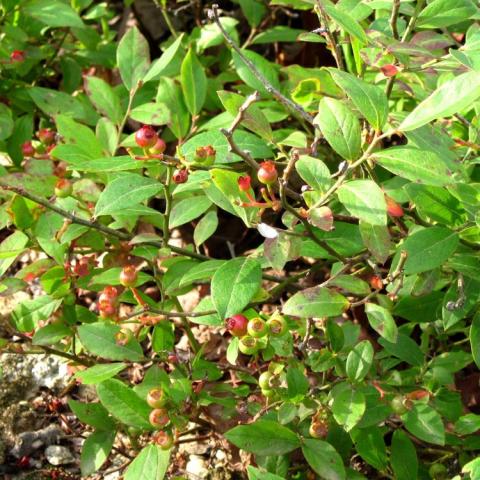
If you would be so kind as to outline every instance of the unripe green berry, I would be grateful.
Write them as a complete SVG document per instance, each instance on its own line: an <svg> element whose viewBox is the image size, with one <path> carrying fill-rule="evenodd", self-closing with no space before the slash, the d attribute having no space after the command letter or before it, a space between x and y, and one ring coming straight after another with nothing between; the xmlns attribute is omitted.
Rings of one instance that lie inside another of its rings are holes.
<svg viewBox="0 0 480 480"><path fill-rule="evenodd" d="M257 352L258 347L258 343L257 339L251 336L247 335L239 339L239 345L238 347L240 352L247 355L252 355Z"/></svg>
<svg viewBox="0 0 480 480"><path fill-rule="evenodd" d="M268 333L268 329L267 325L265 321L259 317L255 317L250 320L247 325L247 331L249 335L256 338L260 338L264 336Z"/></svg>

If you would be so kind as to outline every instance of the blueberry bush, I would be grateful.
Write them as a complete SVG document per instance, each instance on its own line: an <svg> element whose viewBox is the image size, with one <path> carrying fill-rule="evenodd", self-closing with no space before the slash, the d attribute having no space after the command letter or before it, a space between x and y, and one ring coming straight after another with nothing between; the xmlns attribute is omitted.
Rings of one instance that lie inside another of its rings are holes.
<svg viewBox="0 0 480 480"><path fill-rule="evenodd" d="M0 165L0 296L40 285L42 293L16 306L1 344L3 352L42 351L65 358L72 375L68 406L87 430L81 458L82 479L102 470L120 434L127 439L128 455L121 471L125 480L185 479L181 464L175 460L181 442L210 440L227 452L232 477L252 480L313 479L480 479L480 163L480 12L477 0L239 0L222 3L157 1L155 13L170 30L155 43L138 22L119 27L118 14L130 4L101 3L90 0L5 0L1 1ZM97 401L88 403L74 398L78 383L95 387ZM18 260L24 252L38 252L30 263L19 268Z"/></svg>

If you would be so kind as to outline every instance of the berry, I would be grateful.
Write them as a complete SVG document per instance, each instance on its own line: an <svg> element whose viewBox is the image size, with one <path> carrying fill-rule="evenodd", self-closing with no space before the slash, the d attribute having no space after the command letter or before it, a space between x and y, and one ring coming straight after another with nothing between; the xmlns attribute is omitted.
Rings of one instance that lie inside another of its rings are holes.
<svg viewBox="0 0 480 480"><path fill-rule="evenodd" d="M313 421L310 426L309 431L310 436L317 439L326 437L328 433L328 425L326 422L322 421Z"/></svg>
<svg viewBox="0 0 480 480"><path fill-rule="evenodd" d="M34 155L35 153L35 149L31 141L27 141L22 144L22 153L24 157L30 157Z"/></svg>
<svg viewBox="0 0 480 480"><path fill-rule="evenodd" d="M400 415L401 415L407 412L408 408L405 404L405 398L401 395L397 395L391 400L390 405L395 414Z"/></svg>
<svg viewBox="0 0 480 480"><path fill-rule="evenodd" d="M122 329L122 330L116 333L115 336L115 340L117 345L121 346L125 346L129 343L132 338L133 335L131 330L127 329Z"/></svg>
<svg viewBox="0 0 480 480"><path fill-rule="evenodd" d="M431 479L437 480L446 479L448 476L447 468L442 464L438 463L433 463L430 467L428 472Z"/></svg>
<svg viewBox="0 0 480 480"><path fill-rule="evenodd" d="M267 326L271 335L276 336L280 336L284 334L287 330L287 325L285 320L282 316L278 315L271 318L267 321Z"/></svg>
<svg viewBox="0 0 480 480"><path fill-rule="evenodd" d="M174 442L173 438L171 434L165 431L157 431L153 438L155 443L163 450L168 450L173 446Z"/></svg>
<svg viewBox="0 0 480 480"><path fill-rule="evenodd" d="M195 152L194 162L205 166L209 166L213 164L215 160L216 156L216 150L210 145L208 146L198 147Z"/></svg>
<svg viewBox="0 0 480 480"><path fill-rule="evenodd" d="M158 136L156 132L150 125L145 125L135 132L135 140L138 146L145 148L150 148L155 146L158 140Z"/></svg>
<svg viewBox="0 0 480 480"><path fill-rule="evenodd" d="M149 420L152 426L156 427L161 428L165 427L170 421L167 410L162 408L154 408L156 409L152 410L149 416Z"/></svg>
<svg viewBox="0 0 480 480"><path fill-rule="evenodd" d="M388 77L392 77L396 75L398 73L399 69L395 65L391 64L387 64L380 67L380 69L385 76Z"/></svg>
<svg viewBox="0 0 480 480"><path fill-rule="evenodd" d="M268 333L268 329L267 325L265 321L259 317L255 317L248 322L247 326L247 330L248 334L252 337L259 338L264 336Z"/></svg>
<svg viewBox="0 0 480 480"><path fill-rule="evenodd" d="M39 140L45 145L50 145L54 143L56 137L56 133L51 129L45 128L39 130L36 134Z"/></svg>
<svg viewBox="0 0 480 480"><path fill-rule="evenodd" d="M276 168L275 163L271 161L265 161L260 164L260 167L257 173L258 180L263 184L270 185L277 181L278 175Z"/></svg>
<svg viewBox="0 0 480 480"><path fill-rule="evenodd" d="M125 287L132 287L136 284L138 277L138 273L135 266L133 265L126 265L122 270L120 274L119 280L121 285Z"/></svg>
<svg viewBox="0 0 480 480"><path fill-rule="evenodd" d="M187 182L188 178L188 171L185 169L176 169L173 174L172 179L175 184L182 184Z"/></svg>
<svg viewBox="0 0 480 480"><path fill-rule="evenodd" d="M164 406L166 402L165 394L163 389L161 388L154 388L149 391L147 395L147 399L146 399L149 406L156 409Z"/></svg>
<svg viewBox="0 0 480 480"><path fill-rule="evenodd" d="M386 195L385 196L386 203L387 209L387 213L392 217L401 217L405 214L401 206L390 197Z"/></svg>
<svg viewBox="0 0 480 480"><path fill-rule="evenodd" d="M258 347L258 343L257 339L248 335L247 335L240 338L239 343L239 347L238 347L240 352L247 355L252 355L257 352Z"/></svg>
<svg viewBox="0 0 480 480"><path fill-rule="evenodd" d="M333 230L334 217L331 209L327 206L322 206L317 208L313 208L308 211L307 217L311 224L320 229L324 231L329 231Z"/></svg>
<svg viewBox="0 0 480 480"><path fill-rule="evenodd" d="M273 374L268 371L266 371L259 375L258 383L260 387L262 390L269 389L271 388L270 381L274 378Z"/></svg>
<svg viewBox="0 0 480 480"><path fill-rule="evenodd" d="M72 193L73 189L72 184L68 179L62 178L57 181L57 182L55 186L55 195L60 198L64 198L69 197Z"/></svg>
<svg viewBox="0 0 480 480"><path fill-rule="evenodd" d="M372 275L370 279L370 285L373 289L378 290L384 289L383 288L383 282L380 276L376 275Z"/></svg>
<svg viewBox="0 0 480 480"><path fill-rule="evenodd" d="M10 58L11 62L14 63L19 63L24 61L25 59L25 52L22 50L15 50L11 53Z"/></svg>
<svg viewBox="0 0 480 480"><path fill-rule="evenodd" d="M106 300L110 300L115 299L117 298L119 293L116 287L112 286L106 286L103 290L101 294L100 293L99 301Z"/></svg>
<svg viewBox="0 0 480 480"><path fill-rule="evenodd" d="M155 154L163 154L166 149L166 144L164 140L160 138L158 138L156 143L155 144L151 149L151 152Z"/></svg>
<svg viewBox="0 0 480 480"><path fill-rule="evenodd" d="M30 466L30 457L25 455L26 456L22 456L17 462L16 465L20 468L29 468Z"/></svg>
<svg viewBox="0 0 480 480"><path fill-rule="evenodd" d="M244 315L238 314L234 315L226 320L226 327L233 336L237 337L241 337L247 334L247 329L248 319Z"/></svg>
<svg viewBox="0 0 480 480"><path fill-rule="evenodd" d="M275 393L273 390L269 389L261 389L262 395L263 395L267 398L271 398L272 397L276 394Z"/></svg>
<svg viewBox="0 0 480 480"><path fill-rule="evenodd" d="M251 177L247 175L246 176L242 176L238 178L238 182L239 190L243 191L245 192L250 190L251 186Z"/></svg>

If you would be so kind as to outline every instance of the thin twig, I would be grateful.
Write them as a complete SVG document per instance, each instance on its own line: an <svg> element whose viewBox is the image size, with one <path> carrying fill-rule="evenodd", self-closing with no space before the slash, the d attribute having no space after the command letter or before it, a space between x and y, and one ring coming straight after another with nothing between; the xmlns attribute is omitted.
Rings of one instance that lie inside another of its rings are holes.
<svg viewBox="0 0 480 480"><path fill-rule="evenodd" d="M394 38L398 40L399 38L397 23L400 7L400 0L394 0L393 2L393 6L389 22L392 32Z"/></svg>
<svg viewBox="0 0 480 480"><path fill-rule="evenodd" d="M298 115L304 120L313 125L313 117L309 114L299 105L286 97L268 81L252 62L246 57L242 51L225 29L220 21L218 13L218 5L214 4L208 12L208 18L216 23L228 45L233 49L255 77L273 97L289 110Z"/></svg>

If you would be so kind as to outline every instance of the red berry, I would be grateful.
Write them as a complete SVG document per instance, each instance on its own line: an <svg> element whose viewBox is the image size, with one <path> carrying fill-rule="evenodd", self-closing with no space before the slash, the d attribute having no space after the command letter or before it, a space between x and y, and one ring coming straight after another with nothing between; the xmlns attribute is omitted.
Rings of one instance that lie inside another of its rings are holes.
<svg viewBox="0 0 480 480"><path fill-rule="evenodd" d="M156 132L150 125L145 125L135 132L135 140L138 146L145 148L150 148L155 146L158 140L158 136Z"/></svg>
<svg viewBox="0 0 480 480"><path fill-rule="evenodd" d="M370 285L373 289L378 290L384 289L383 288L383 282L380 276L376 275L372 275L370 279Z"/></svg>
<svg viewBox="0 0 480 480"><path fill-rule="evenodd" d="M35 149L31 141L27 141L22 144L22 153L24 157L30 157L34 155L35 153Z"/></svg>
<svg viewBox="0 0 480 480"><path fill-rule="evenodd" d="M216 151L211 145L207 145L209 146L198 147L195 152L195 156L194 161L203 165L208 166L212 165L214 163L216 156Z"/></svg>
<svg viewBox="0 0 480 480"><path fill-rule="evenodd" d="M402 207L390 197L386 195L385 194L385 198L387 207L387 213L392 217L402 217L404 214Z"/></svg>
<svg viewBox="0 0 480 480"><path fill-rule="evenodd" d="M56 133L52 130L48 128L44 128L39 130L36 134L39 139L43 144L48 145L54 143L56 137Z"/></svg>
<svg viewBox="0 0 480 480"><path fill-rule="evenodd" d="M60 179L59 179L55 186L55 195L60 198L65 198L71 195L73 190L72 184L68 179L62 178Z"/></svg>
<svg viewBox="0 0 480 480"><path fill-rule="evenodd" d="M116 306L111 303L107 302L100 302L99 305L99 311L100 317L105 319L114 317L116 314Z"/></svg>
<svg viewBox="0 0 480 480"><path fill-rule="evenodd" d="M244 176L242 176L238 178L238 185L240 190L245 192L250 190L251 186L251 177L248 175Z"/></svg>
<svg viewBox="0 0 480 480"><path fill-rule="evenodd" d="M159 154L163 154L166 149L167 146L164 140L160 138L159 137L156 143L151 149L152 153Z"/></svg>
<svg viewBox="0 0 480 480"><path fill-rule="evenodd" d="M173 446L174 442L173 438L171 434L165 431L160 431L156 432L153 438L155 443L160 446L161 450L168 450Z"/></svg>
<svg viewBox="0 0 480 480"><path fill-rule="evenodd" d="M257 175L259 181L264 184L271 185L277 180L278 176L275 163L271 161L266 161L261 163Z"/></svg>
<svg viewBox="0 0 480 480"><path fill-rule="evenodd" d="M11 62L23 62L25 59L25 52L22 50L15 50L11 53L10 58Z"/></svg>
<svg viewBox="0 0 480 480"><path fill-rule="evenodd" d="M311 437L319 439L320 438L324 438L327 436L328 432L328 425L326 422L322 421L315 421L313 422L312 422L309 429L309 433Z"/></svg>
<svg viewBox="0 0 480 480"><path fill-rule="evenodd" d="M161 428L165 427L170 421L167 410L162 408L154 408L156 409L152 410L149 416L149 420L152 426L156 427Z"/></svg>
<svg viewBox="0 0 480 480"><path fill-rule="evenodd" d="M20 468L28 468L30 465L30 457L25 455L26 456L22 456L17 462L17 466Z"/></svg>
<svg viewBox="0 0 480 480"><path fill-rule="evenodd" d="M106 286L103 290L103 291L99 298L100 302L102 299L102 295L104 299L112 300L110 299L116 299L119 293L116 287L112 286Z"/></svg>
<svg viewBox="0 0 480 480"><path fill-rule="evenodd" d="M226 327L233 336L237 337L241 337L247 334L247 330L248 320L245 316L240 314L236 314L226 320Z"/></svg>
<svg viewBox="0 0 480 480"><path fill-rule="evenodd" d="M182 184L187 182L188 178L188 171L185 169L177 169L173 174L172 178L174 183L177 184Z"/></svg>
<svg viewBox="0 0 480 480"><path fill-rule="evenodd" d="M387 77L391 77L395 76L398 72L399 71L397 67L395 65L391 64L387 64L380 67L381 70L383 74Z"/></svg>
<svg viewBox="0 0 480 480"><path fill-rule="evenodd" d="M135 266L133 265L128 265L124 266L120 274L119 280L121 285L125 287L132 287L136 284L138 277L138 273Z"/></svg>
<svg viewBox="0 0 480 480"><path fill-rule="evenodd" d="M255 317L248 322L247 327L247 331L250 336L255 338L259 338L265 336L268 332L268 327L265 321L259 317Z"/></svg>
<svg viewBox="0 0 480 480"><path fill-rule="evenodd" d="M162 388L155 388L151 390L150 390L147 396L147 402L150 407L155 408L159 408L164 406L166 402L166 399L164 391Z"/></svg>

